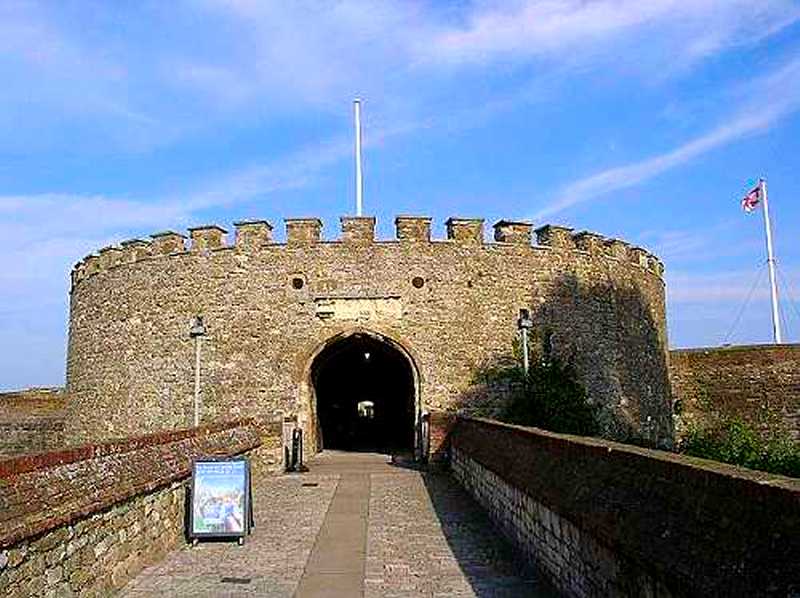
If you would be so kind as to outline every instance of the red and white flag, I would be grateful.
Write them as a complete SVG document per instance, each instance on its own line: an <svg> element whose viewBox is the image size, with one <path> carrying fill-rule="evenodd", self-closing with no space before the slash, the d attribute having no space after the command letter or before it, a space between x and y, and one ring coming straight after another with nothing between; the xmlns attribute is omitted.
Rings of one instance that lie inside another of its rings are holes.
<svg viewBox="0 0 800 598"><path fill-rule="evenodd" d="M746 194L746 196L741 200L741 204L744 211L749 213L753 211L760 203L762 198L761 195L761 185L759 184Z"/></svg>

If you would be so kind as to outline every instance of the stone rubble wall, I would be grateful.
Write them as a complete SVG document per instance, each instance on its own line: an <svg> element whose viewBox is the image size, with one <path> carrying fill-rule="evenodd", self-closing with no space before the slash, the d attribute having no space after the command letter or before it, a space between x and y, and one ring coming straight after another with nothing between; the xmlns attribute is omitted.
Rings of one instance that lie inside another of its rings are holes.
<svg viewBox="0 0 800 598"><path fill-rule="evenodd" d="M32 388L18 391L0 393L0 458L29 452L53 450L63 445L66 413L66 394L62 388Z"/></svg>
<svg viewBox="0 0 800 598"><path fill-rule="evenodd" d="M758 345L712 348L682 349L670 351L670 377L674 402L679 400L676 432L679 437L690 426L712 424L721 419L738 417L767 433L775 430L787 433L800 444L800 344Z"/></svg>
<svg viewBox="0 0 800 598"><path fill-rule="evenodd" d="M373 218L342 218L342 237L334 242L322 239L322 222L315 218L287 219L285 244L273 241L271 224L261 221L237 222L235 242L225 243L225 230L217 226L193 227L189 244L184 235L169 231L102 250L76 264L72 276L67 373L69 442L85 442L150 430L188 426L192 417L194 350L188 331L194 315L202 314L209 334L202 344L202 412L205 421L253 416L262 426L279 425L285 417L297 417L314 451L315 401L309 365L317 351L335 338L353 332L374 333L401 347L414 364L420 411L452 415L458 411L492 417L504 408L506 397L471 387L476 370L511 354L520 308L529 309L533 320L532 343L538 349L548 335L557 354L574 365L592 400L602 406L604 435L621 439L634 437L669 445L673 435L668 380L663 265L654 255L621 241L550 225L533 230L529 223L501 221L494 225L494 242L485 242L483 219L450 218L445 239L431 239L431 219L402 215L396 219L396 240L375 240Z"/></svg>
<svg viewBox="0 0 800 598"><path fill-rule="evenodd" d="M659 451L638 448L602 440L563 435L476 418L459 418L450 435L451 466L454 476L487 511L499 528L553 584L568 596L591 597L620 596L794 596L800 591L800 481Z"/></svg>
<svg viewBox="0 0 800 598"><path fill-rule="evenodd" d="M12 597L45 596L106 596L123 585L146 565L161 558L184 539L187 486L193 459L197 457L247 455L253 460L262 444L259 430L247 419L186 430L179 430L59 451L0 460L0 595Z"/></svg>

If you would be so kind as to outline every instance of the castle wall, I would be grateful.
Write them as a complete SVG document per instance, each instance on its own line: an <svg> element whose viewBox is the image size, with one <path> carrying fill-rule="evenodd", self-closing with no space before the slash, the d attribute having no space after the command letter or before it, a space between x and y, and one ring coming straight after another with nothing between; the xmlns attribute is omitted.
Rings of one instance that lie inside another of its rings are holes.
<svg viewBox="0 0 800 598"><path fill-rule="evenodd" d="M187 487L190 482L193 459L214 455L222 458L245 455L261 467L266 465L259 454L263 449L260 433L249 421L235 421L197 428L123 439L113 443L84 445L79 448L18 457L0 462L0 575L0 595L11 597L51 596L111 596L146 565L158 560L184 540Z"/></svg>
<svg viewBox="0 0 800 598"><path fill-rule="evenodd" d="M688 426L712 425L723 419L737 417L764 431L781 431L787 433L800 443L800 344L764 345L674 350L670 352L670 375L674 400L680 400L679 433Z"/></svg>
<svg viewBox="0 0 800 598"><path fill-rule="evenodd" d="M800 586L800 480L699 459L602 440L559 434L482 419L458 418L451 434L452 474L490 515L499 531L565 595L586 597L755 596L795 596Z"/></svg>
<svg viewBox="0 0 800 598"><path fill-rule="evenodd" d="M62 388L32 388L18 391L0 393L0 458L23 453L51 450L59 447L63 444L66 398Z"/></svg>
<svg viewBox="0 0 800 598"><path fill-rule="evenodd" d="M188 330L193 316L202 314L210 337L203 341L203 421L251 416L264 425L273 425L287 415L297 415L307 429L313 428L313 395L307 381L311 357L330 337L360 328L384 335L402 347L415 363L421 408L436 413L466 412L494 415L501 406L500 399L470 391L474 369L511 352L520 307L532 310L535 342L551 331L556 353L573 362L592 399L604 405L604 432L617 439L639 434L664 440L671 436L662 263L642 250L591 234L572 235L568 229L547 226L537 231L538 245L531 245L531 225L502 221L495 226L495 243L482 242L482 220L451 219L448 223L448 240L430 240L430 219L399 216L397 241L374 241L372 219L344 219L342 241L320 242L320 220L308 219L287 220L287 244L272 243L268 222L237 223L236 244L227 247L217 226L192 229L192 246L186 250L184 236L170 232L157 234L151 242L128 242L118 250L87 257L73 270L67 376L72 441L112 437L188 425L192 412L194 353Z"/></svg>

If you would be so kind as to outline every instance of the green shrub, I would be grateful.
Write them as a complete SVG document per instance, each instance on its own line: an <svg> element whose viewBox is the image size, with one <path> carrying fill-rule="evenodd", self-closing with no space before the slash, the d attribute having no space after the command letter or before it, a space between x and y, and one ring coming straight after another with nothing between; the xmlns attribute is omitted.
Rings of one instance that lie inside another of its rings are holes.
<svg viewBox="0 0 800 598"><path fill-rule="evenodd" d="M689 455L741 466L757 470L800 478L800 447L793 443L786 433L774 432L768 437L763 437L749 424L738 418L732 418L720 422L708 428L694 427L687 432L679 447L680 452Z"/></svg>
<svg viewBox="0 0 800 598"><path fill-rule="evenodd" d="M529 368L529 372L521 391L513 395L506 411L504 419L511 423L538 427L556 432L581 435L595 435L598 429L595 407L589 403L586 391L577 380L574 370L570 366L561 364L557 359L548 361L534 364Z"/></svg>
<svg viewBox="0 0 800 598"><path fill-rule="evenodd" d="M495 387L501 387L509 397L508 405L499 418L509 423L537 427L555 432L582 435L594 435L598 433L597 410L589 401L584 387L579 383L572 367L564 364L555 358L537 360L531 363L527 377L516 359L509 358L479 371L476 381Z"/></svg>

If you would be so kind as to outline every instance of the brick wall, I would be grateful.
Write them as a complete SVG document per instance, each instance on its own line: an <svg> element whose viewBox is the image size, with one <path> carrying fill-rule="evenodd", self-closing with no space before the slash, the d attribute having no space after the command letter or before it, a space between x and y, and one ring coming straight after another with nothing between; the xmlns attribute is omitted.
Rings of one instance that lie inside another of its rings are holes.
<svg viewBox="0 0 800 598"><path fill-rule="evenodd" d="M62 388L33 388L19 391L0 393L0 457L38 451L52 450L61 446L64 438L66 396Z"/></svg>
<svg viewBox="0 0 800 598"><path fill-rule="evenodd" d="M485 507L499 527L557 587L570 596L787 596L800 590L800 481L682 456L600 440L562 435L480 419L458 418L451 435L452 470L457 479Z"/></svg>
<svg viewBox="0 0 800 598"><path fill-rule="evenodd" d="M674 400L679 400L678 432L683 431L688 425L710 423L722 417L740 417L762 429L784 428L800 443L800 344L786 345L770 345L674 350L670 352L670 378Z"/></svg>
<svg viewBox="0 0 800 598"><path fill-rule="evenodd" d="M0 596L86 595L105 596L123 585L148 563L158 559L182 540L184 532L186 482L191 474L192 458L204 456L258 455L261 439L259 432L249 421L243 420L186 430L178 430L65 450L17 457L0 462Z"/></svg>

